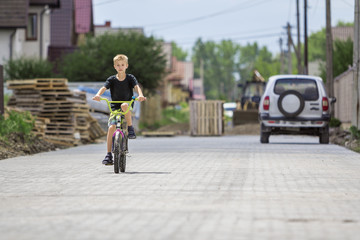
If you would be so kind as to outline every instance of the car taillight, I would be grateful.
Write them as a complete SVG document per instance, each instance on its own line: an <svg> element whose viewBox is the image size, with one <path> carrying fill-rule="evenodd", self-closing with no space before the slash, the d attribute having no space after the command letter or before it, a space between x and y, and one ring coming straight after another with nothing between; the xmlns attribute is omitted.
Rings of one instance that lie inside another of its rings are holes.
<svg viewBox="0 0 360 240"><path fill-rule="evenodd" d="M269 96L267 96L264 98L263 105L263 109L265 110L269 110L270 102Z"/></svg>
<svg viewBox="0 0 360 240"><path fill-rule="evenodd" d="M323 97L322 100L322 107L323 111L328 111L329 107L328 97L327 99L327 97Z"/></svg>

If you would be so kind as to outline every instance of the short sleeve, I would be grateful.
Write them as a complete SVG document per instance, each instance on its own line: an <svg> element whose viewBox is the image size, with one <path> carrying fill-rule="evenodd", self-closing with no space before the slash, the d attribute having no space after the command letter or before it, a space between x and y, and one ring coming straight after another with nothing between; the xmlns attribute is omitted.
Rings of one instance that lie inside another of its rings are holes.
<svg viewBox="0 0 360 240"><path fill-rule="evenodd" d="M129 76L131 88L134 88L137 84L138 86L138 82L136 78L131 74L129 74Z"/></svg>
<svg viewBox="0 0 360 240"><path fill-rule="evenodd" d="M109 77L104 84L104 87L107 89L109 89L111 85L111 81L112 77Z"/></svg>

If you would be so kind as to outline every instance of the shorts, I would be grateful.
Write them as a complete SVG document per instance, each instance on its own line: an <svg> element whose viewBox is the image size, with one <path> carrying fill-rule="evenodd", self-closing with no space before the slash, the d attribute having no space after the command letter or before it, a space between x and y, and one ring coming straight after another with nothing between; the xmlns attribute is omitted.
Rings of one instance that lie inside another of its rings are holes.
<svg viewBox="0 0 360 240"><path fill-rule="evenodd" d="M115 115L110 115L108 122L108 127L110 127L112 125L116 125L117 124L116 117Z"/></svg>

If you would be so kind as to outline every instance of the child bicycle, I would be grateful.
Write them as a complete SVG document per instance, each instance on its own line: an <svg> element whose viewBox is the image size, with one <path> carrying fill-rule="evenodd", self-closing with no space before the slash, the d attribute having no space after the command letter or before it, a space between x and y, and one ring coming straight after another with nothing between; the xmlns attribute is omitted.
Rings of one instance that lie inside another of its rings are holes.
<svg viewBox="0 0 360 240"><path fill-rule="evenodd" d="M131 101L110 101L104 97L99 99L107 102L110 112L110 118L115 116L116 122L116 129L113 135L112 140L112 151L114 155L114 172L117 173L121 172L125 172L126 164L126 155L128 152L128 141L127 132L123 126L124 124L124 117L131 108L133 102L138 99L133 96ZM125 112L122 111L121 108L113 111L111 108L110 103L127 103L129 106Z"/></svg>

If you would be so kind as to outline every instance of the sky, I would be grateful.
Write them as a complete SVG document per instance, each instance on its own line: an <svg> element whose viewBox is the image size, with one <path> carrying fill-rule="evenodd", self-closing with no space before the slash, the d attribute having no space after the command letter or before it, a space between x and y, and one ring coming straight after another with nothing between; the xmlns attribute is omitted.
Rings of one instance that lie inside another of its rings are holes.
<svg viewBox="0 0 360 240"><path fill-rule="evenodd" d="M184 50L191 54L191 50L198 37L205 41L212 41L231 40L243 46L256 41L260 47L266 46L274 55L280 52L279 39L283 38L283 48L286 48L286 32L285 27L288 21L292 27L292 35L295 40L297 36L296 7L296 0L93 0L94 21L95 25L102 25L107 21L111 21L112 27L142 27L147 36L154 36L167 42L173 41ZM308 35L325 27L326 23L326 0L307 0L308 10ZM354 22L354 0L331 0L331 17L332 27L339 22ZM301 42L304 42L304 0L299 0L300 16Z"/></svg>

